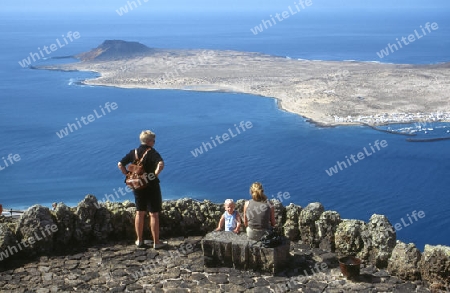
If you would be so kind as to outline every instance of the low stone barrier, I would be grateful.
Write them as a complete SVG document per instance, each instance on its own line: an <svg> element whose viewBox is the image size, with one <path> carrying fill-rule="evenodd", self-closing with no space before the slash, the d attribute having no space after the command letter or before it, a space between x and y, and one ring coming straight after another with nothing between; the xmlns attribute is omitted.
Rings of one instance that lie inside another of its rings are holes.
<svg viewBox="0 0 450 293"><path fill-rule="evenodd" d="M384 215L372 215L369 221L342 219L336 211L328 211L319 203L312 203L304 208L294 204L284 207L280 201L272 199L270 203L274 204L277 226L290 241L303 243L314 249L319 248L335 253L339 256L348 255L355 255L365 263L373 264L379 269L387 269L391 273L404 280L425 280L440 290L450 288L450 246L426 246L423 253L412 244L405 244L397 240L395 230ZM20 219L0 217L0 268L10 260L20 256L50 255L54 253L66 253L100 243L127 240L133 243L136 238L134 228L135 206L130 201L118 202L100 202L92 195L88 195L75 207L69 207L62 203L58 203L56 210L52 211L45 207L38 205L31 207L21 215ZM223 212L223 203L217 204L207 200L199 201L187 198L164 201L160 219L161 237L202 236L215 229ZM245 199L236 200L236 209L242 214ZM149 225L147 216L144 231L145 238L150 236ZM238 267L243 264L235 261ZM246 255L245 249L241 254ZM243 262L250 268L249 263Z"/></svg>
<svg viewBox="0 0 450 293"><path fill-rule="evenodd" d="M207 234L201 241L205 266L212 267L220 266L225 267L232 267L238 269L251 270L275 274L283 270L289 261L290 240L286 238L282 244L274 248L266 248L259 246L260 242L249 240L245 233L236 234L232 232L216 231Z"/></svg>

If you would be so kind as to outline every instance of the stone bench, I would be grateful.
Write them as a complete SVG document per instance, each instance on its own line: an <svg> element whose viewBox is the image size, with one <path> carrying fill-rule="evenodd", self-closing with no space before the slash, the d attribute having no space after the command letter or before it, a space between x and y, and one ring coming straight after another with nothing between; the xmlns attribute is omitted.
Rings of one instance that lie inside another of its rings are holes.
<svg viewBox="0 0 450 293"><path fill-rule="evenodd" d="M201 241L205 266L210 267L233 267L237 269L260 271L275 274L282 270L288 264L290 253L290 241L286 238L282 245L274 248L267 248L261 247L259 242L248 239L246 233L236 234L232 232L218 231L214 231L206 235Z"/></svg>

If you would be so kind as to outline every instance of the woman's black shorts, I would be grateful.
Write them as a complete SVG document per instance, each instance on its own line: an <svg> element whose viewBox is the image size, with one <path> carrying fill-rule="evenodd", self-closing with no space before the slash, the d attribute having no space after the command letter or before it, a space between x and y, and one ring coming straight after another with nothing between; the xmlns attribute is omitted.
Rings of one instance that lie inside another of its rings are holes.
<svg viewBox="0 0 450 293"><path fill-rule="evenodd" d="M159 183L149 184L145 189L139 190L134 190L133 192L135 197L136 211L147 211L151 213L156 213L162 211L162 197Z"/></svg>

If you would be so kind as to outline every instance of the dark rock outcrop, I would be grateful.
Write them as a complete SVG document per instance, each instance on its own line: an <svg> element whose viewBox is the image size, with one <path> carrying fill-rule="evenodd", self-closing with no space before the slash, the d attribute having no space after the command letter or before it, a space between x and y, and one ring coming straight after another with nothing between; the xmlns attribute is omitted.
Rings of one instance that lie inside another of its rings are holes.
<svg viewBox="0 0 450 293"><path fill-rule="evenodd" d="M91 195L87 195L78 205L75 212L75 225L76 227L74 237L77 242L78 243L84 246L89 244L95 239L102 241L107 234L101 231L110 232L112 229L110 222L106 222L109 220L109 214L105 208L99 204L95 196ZM102 226L96 220L106 223L106 225ZM102 218L107 216L107 219Z"/></svg>
<svg viewBox="0 0 450 293"><path fill-rule="evenodd" d="M450 247L438 245L436 246L426 245L420 262L420 267L421 271L422 279L428 281L431 285L431 289L441 290L450 289Z"/></svg>
<svg viewBox="0 0 450 293"><path fill-rule="evenodd" d="M301 212L299 218L299 228L302 242L308 244L316 248L318 245L315 240L316 238L316 230L315 221L319 219L320 215L324 212L324 208L322 204L315 202L317 203L311 203L306 206Z"/></svg>
<svg viewBox="0 0 450 293"><path fill-rule="evenodd" d="M373 214L368 224L359 220L344 220L339 224L335 234L335 240L336 250L340 256L350 255L354 255L375 265L379 268L387 268L389 258L395 246L396 236L394 229L385 216Z"/></svg>
<svg viewBox="0 0 450 293"><path fill-rule="evenodd" d="M112 234L109 238L113 240L131 239L135 238L134 224L135 214L135 205L129 201L124 201L123 203L117 202L107 202L100 204L110 213L109 218L110 224L113 229ZM145 226L147 233L150 233L148 229L148 220Z"/></svg>
<svg viewBox="0 0 450 293"><path fill-rule="evenodd" d="M57 226L54 221L49 209L40 205L35 205L25 211L19 219L15 233L17 239L21 244L15 245L16 249L25 253L31 256L42 254L48 254L52 252L54 245L54 234L57 230Z"/></svg>
<svg viewBox="0 0 450 293"><path fill-rule="evenodd" d="M0 252L6 252L2 255L0 255L0 260L3 261L7 259L10 255L12 251L11 252L11 248L17 244L16 240L16 236L14 232L11 228L7 223L0 223Z"/></svg>
<svg viewBox="0 0 450 293"><path fill-rule="evenodd" d="M73 242L73 237L76 228L75 221L76 216L75 215L71 208L67 206L63 203L59 203L56 208L54 212L55 221L58 228L58 230L55 234L55 241L56 247L65 247Z"/></svg>
<svg viewBox="0 0 450 293"><path fill-rule="evenodd" d="M364 240L367 234L367 224L360 220L348 220L344 219L338 226L335 235L335 241L336 251L340 257L351 255L358 255L363 250L365 241Z"/></svg>
<svg viewBox="0 0 450 293"><path fill-rule="evenodd" d="M364 252L366 253L364 259L368 259L371 263L375 264L379 268L386 268L388 264L388 261L395 246L396 242L396 235L395 231L393 227L389 221L384 215L379 215L375 214L371 216L367 226L369 237L369 242Z"/></svg>
<svg viewBox="0 0 450 293"><path fill-rule="evenodd" d="M397 240L396 245L389 260L387 269L391 274L399 277L404 280L410 280L412 281L421 279L421 275L419 267L421 258L421 253L416 247L413 243L406 244L402 242Z"/></svg>
<svg viewBox="0 0 450 293"><path fill-rule="evenodd" d="M106 60L112 60L123 59L140 56L150 53L154 50L142 44L137 42L133 42L118 40L105 40L102 44L88 52L86 52L76 55L75 57L83 61L88 61L95 60L99 61Z"/></svg>
<svg viewBox="0 0 450 293"><path fill-rule="evenodd" d="M323 250L335 252L335 234L338 226L342 220L341 220L340 216L337 212L333 211L324 211L320 216L320 217L316 222L316 236L315 243L318 243L318 247Z"/></svg>
<svg viewBox="0 0 450 293"><path fill-rule="evenodd" d="M292 241L294 241L299 240L300 236L299 225L299 217L302 210L301 206L297 206L297 205L290 203L286 208L286 221L284 225L284 235Z"/></svg>
<svg viewBox="0 0 450 293"><path fill-rule="evenodd" d="M269 202L273 205L275 217L276 227L278 227L281 231L286 220L286 209L279 200L277 200L273 199Z"/></svg>
<svg viewBox="0 0 450 293"><path fill-rule="evenodd" d="M160 225L161 235L167 236L184 235L204 235L216 228L219 220L224 211L222 205L215 204L207 200L202 202L187 198L186 198L175 201L169 201L163 202L163 211L160 216Z"/></svg>

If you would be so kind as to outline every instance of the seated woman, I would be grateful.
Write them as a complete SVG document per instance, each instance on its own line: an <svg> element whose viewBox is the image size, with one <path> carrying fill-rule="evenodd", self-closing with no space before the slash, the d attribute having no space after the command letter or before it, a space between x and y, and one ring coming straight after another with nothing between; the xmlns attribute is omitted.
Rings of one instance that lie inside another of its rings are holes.
<svg viewBox="0 0 450 293"><path fill-rule="evenodd" d="M245 202L244 209L244 225L247 227L246 230L248 238L252 240L259 240L263 236L265 232L269 230L275 226L275 215L274 208L269 202L266 195L264 193L263 187L261 183L255 181L250 188L250 192L252 199Z"/></svg>

